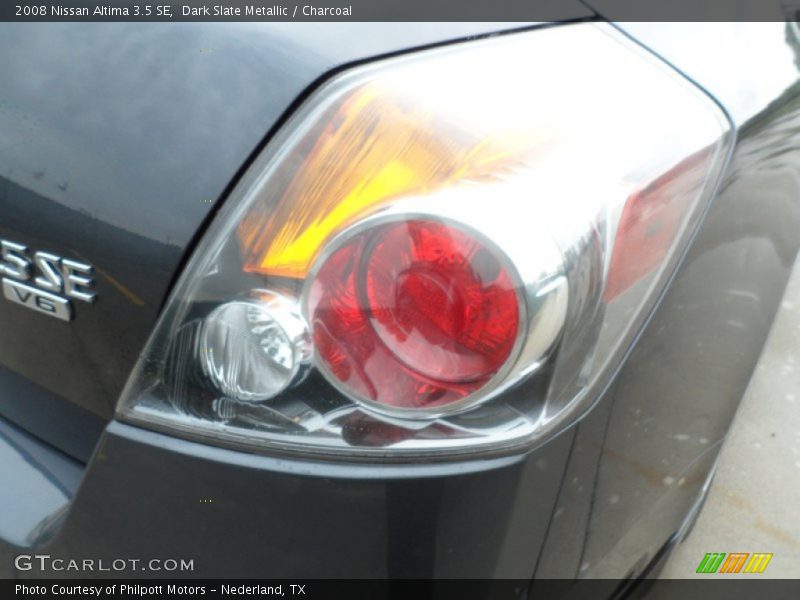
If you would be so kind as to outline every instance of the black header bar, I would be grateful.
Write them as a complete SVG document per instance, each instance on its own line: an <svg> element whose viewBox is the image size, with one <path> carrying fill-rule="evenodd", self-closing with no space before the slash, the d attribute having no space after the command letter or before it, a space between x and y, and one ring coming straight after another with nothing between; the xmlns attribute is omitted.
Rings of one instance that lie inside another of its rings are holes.
<svg viewBox="0 0 800 600"><path fill-rule="evenodd" d="M271 22L314 21L318 22L355 21L371 22L382 21L487 21L520 22L562 21L589 18L596 16L614 21L780 21L797 18L800 13L800 0L289 0L176 0L4 0L0 5L0 21L55 22L63 21L172 22L213 21Z"/></svg>

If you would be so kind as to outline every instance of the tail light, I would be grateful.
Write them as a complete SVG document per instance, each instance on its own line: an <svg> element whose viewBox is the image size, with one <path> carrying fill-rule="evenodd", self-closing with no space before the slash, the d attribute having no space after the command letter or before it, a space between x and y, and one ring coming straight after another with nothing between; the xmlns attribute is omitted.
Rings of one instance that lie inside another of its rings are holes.
<svg viewBox="0 0 800 600"><path fill-rule="evenodd" d="M332 384L347 395L378 412L411 418L428 419L474 406L520 378L520 374L538 366L559 335L566 316L568 284L560 269L560 256L554 245L535 257L513 256L479 230L453 218L463 207L452 207L451 217L424 213L404 203L399 212L388 211L359 223L331 241L312 272L304 309L314 334L318 366ZM527 315L536 315L537 321L532 329ZM462 201L470 192L462 192Z"/></svg>
<svg viewBox="0 0 800 600"><path fill-rule="evenodd" d="M268 451L401 459L527 448L578 418L605 384L653 306L709 202L730 143L726 118L709 97L607 25L579 24L513 34L416 53L356 68L332 79L309 98L245 175L194 254L123 394L117 415L123 420L192 437Z"/></svg>

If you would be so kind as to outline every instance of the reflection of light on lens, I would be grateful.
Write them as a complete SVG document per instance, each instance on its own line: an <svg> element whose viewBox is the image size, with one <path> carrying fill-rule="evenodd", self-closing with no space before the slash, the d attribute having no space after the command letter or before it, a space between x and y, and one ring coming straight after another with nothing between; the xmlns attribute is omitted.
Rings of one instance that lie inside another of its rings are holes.
<svg viewBox="0 0 800 600"><path fill-rule="evenodd" d="M199 349L199 358L204 372L218 390L227 396L241 401L256 401L269 399L285 389L298 378L304 365L308 363L310 352L308 330L293 301L271 293L261 293L258 299L228 302L213 311L205 318Z"/></svg>

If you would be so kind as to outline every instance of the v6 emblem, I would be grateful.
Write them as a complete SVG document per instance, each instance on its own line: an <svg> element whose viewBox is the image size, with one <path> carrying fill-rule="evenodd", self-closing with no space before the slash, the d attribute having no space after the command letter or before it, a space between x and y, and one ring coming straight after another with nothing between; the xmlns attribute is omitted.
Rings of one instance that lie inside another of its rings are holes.
<svg viewBox="0 0 800 600"><path fill-rule="evenodd" d="M65 298L13 280L3 278L2 283L4 296L11 301L62 320L70 321L72 317L71 303Z"/></svg>

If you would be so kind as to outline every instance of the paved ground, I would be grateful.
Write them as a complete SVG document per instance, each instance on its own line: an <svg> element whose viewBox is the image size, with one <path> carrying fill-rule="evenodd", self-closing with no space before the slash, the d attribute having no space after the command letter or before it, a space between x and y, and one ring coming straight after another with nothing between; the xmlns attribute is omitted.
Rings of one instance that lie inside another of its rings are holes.
<svg viewBox="0 0 800 600"><path fill-rule="evenodd" d="M705 506L693 530L673 555L662 574L666 578L685 578L694 576L699 563L706 552L767 552L775 554L763 575L776 578L800 577L800 263L798 263L788 287L779 313L755 373L720 456L717 473Z"/></svg>

